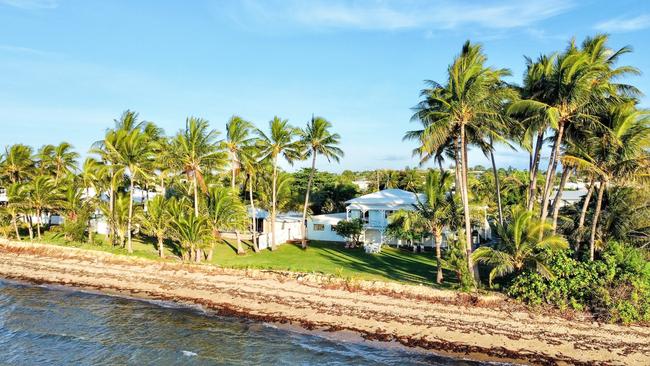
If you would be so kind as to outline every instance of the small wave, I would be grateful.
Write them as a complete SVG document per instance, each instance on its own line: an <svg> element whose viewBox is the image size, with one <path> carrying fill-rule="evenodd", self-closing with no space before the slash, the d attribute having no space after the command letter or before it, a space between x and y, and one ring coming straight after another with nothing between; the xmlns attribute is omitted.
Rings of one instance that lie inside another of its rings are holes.
<svg viewBox="0 0 650 366"><path fill-rule="evenodd" d="M185 350L180 351L182 352L184 356L191 357L199 355L197 353Z"/></svg>

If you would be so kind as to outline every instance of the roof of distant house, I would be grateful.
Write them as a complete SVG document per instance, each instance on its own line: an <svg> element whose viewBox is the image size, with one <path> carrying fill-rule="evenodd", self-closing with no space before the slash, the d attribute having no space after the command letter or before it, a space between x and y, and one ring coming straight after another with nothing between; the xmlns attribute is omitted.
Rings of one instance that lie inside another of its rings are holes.
<svg viewBox="0 0 650 366"><path fill-rule="evenodd" d="M420 200L424 200L424 195L411 192L400 189L386 189L384 190L368 194L346 201L345 204L378 205L388 204L395 205L402 205L417 204L419 194Z"/></svg>

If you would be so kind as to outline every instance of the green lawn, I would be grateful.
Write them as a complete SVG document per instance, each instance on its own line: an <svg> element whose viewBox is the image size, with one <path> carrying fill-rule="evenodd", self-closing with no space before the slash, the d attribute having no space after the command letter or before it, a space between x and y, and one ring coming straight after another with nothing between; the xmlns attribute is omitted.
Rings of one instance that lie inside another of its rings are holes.
<svg viewBox="0 0 650 366"><path fill-rule="evenodd" d="M406 283L439 286L435 284L436 262L432 253L417 253L385 246L380 254L366 254L362 248L345 249L341 243L319 242L310 242L308 250L303 250L300 245L286 244L280 245L276 251L264 250L259 253L254 253L249 243L245 243L247 254L237 256L234 242L229 242L216 244L216 249L211 263L230 268L253 268L283 270L301 272L330 274L345 278L392 281ZM125 249L106 244L103 237L97 237L95 246L84 243L67 243L59 232L45 232L43 241L53 244L105 251L118 254L127 254ZM155 241L135 237L133 245L135 256L152 259L158 259ZM445 271L446 282L441 286L446 287L453 286L455 277L451 272ZM169 257L173 256L169 246L165 247Z"/></svg>

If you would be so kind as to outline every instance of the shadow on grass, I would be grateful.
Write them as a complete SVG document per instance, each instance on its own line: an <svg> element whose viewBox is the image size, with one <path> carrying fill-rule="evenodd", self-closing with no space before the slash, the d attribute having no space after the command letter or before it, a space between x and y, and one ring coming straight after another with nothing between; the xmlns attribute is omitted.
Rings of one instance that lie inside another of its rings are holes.
<svg viewBox="0 0 650 366"><path fill-rule="evenodd" d="M435 283L437 268L435 257L422 253L407 252L392 248L384 248L379 254L367 254L362 248L346 249L335 244L312 242L309 247L320 251L321 255L344 270L366 273L388 278L396 281L417 284L423 283L442 288L449 288L456 285L454 272L444 270L445 281L441 284Z"/></svg>

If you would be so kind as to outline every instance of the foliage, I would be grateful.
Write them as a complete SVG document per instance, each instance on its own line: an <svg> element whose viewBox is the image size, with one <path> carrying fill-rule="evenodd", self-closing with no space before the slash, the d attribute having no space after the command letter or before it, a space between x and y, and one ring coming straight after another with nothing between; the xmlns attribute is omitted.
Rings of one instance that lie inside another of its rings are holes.
<svg viewBox="0 0 650 366"><path fill-rule="evenodd" d="M354 246L360 241L360 237L363 231L363 221L359 218L354 219L346 220L339 221L334 229L337 234L348 239L349 243L350 243Z"/></svg>
<svg viewBox="0 0 650 366"><path fill-rule="evenodd" d="M508 295L532 305L550 304L563 309L590 310L600 319L612 322L632 323L650 321L650 263L646 258L646 253L629 245L611 241L603 253L603 261L583 262L573 259L569 251L550 252L549 268L554 274L554 278L550 279L530 270L515 278L509 283L506 291Z"/></svg>

